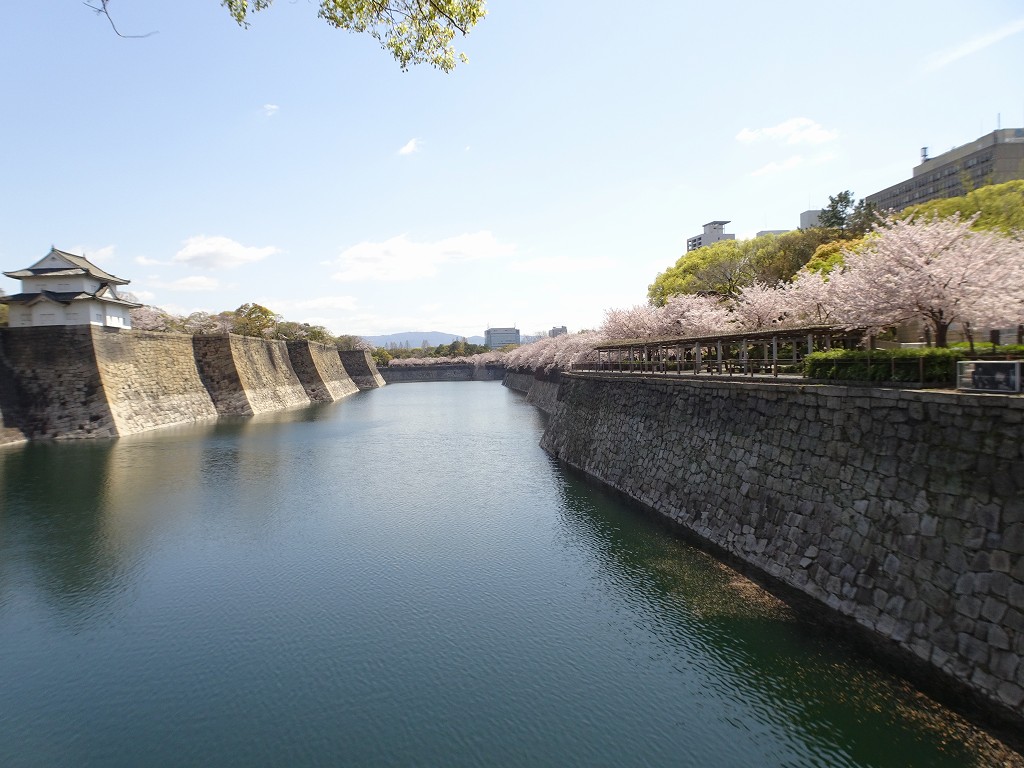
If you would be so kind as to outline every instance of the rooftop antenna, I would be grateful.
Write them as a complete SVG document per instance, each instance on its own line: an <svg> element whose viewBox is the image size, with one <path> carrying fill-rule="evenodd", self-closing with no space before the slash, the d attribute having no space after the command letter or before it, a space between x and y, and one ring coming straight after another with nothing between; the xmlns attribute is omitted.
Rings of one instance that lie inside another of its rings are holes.
<svg viewBox="0 0 1024 768"><path fill-rule="evenodd" d="M997 113L997 130L1001 130L1001 113Z"/></svg>

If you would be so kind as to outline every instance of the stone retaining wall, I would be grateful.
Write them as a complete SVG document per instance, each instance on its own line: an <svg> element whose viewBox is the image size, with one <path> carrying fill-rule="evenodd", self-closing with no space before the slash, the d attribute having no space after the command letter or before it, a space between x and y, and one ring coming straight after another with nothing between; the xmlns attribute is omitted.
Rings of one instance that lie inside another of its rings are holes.
<svg viewBox="0 0 1024 768"><path fill-rule="evenodd" d="M333 402L359 391L342 364L338 351L335 347L309 341L287 341L287 350L293 368L309 399L314 402Z"/></svg>
<svg viewBox="0 0 1024 768"><path fill-rule="evenodd" d="M542 445L545 450L674 521L724 552L857 624L896 655L970 695L990 711L1024 725L1024 397L807 385L782 385L565 374Z"/></svg>
<svg viewBox="0 0 1024 768"><path fill-rule="evenodd" d="M103 384L92 342L91 326L71 327L51 327L4 329L0 335L0 375L11 376L3 388L13 394L15 402L5 406L5 419L11 419L28 439L96 437L114 436L118 432Z"/></svg>
<svg viewBox="0 0 1024 768"><path fill-rule="evenodd" d="M341 361L345 369L360 390L368 390L384 386L386 382L379 372L368 352L361 350L357 351L339 351Z"/></svg>
<svg viewBox="0 0 1024 768"><path fill-rule="evenodd" d="M228 334L193 336L191 340L200 377L214 404L218 415L231 416L252 416L255 412L250 403L235 363L231 342Z"/></svg>
<svg viewBox="0 0 1024 768"><path fill-rule="evenodd" d="M20 425L20 415L18 407L18 397L13 373L7 365L3 355L2 339L0 339L0 446L16 443L24 442L27 438Z"/></svg>
<svg viewBox="0 0 1024 768"><path fill-rule="evenodd" d="M287 343L282 340L269 340L232 334L228 336L232 355L241 383L253 413L263 413L310 405L311 401L293 368L288 353Z"/></svg>
<svg viewBox="0 0 1024 768"><path fill-rule="evenodd" d="M92 342L100 375L118 435L132 434L170 425L181 424L215 418L217 412L210 394L203 385L197 366L191 337L187 335L138 331L124 332L118 329L92 327Z"/></svg>
<svg viewBox="0 0 1024 768"><path fill-rule="evenodd" d="M559 385L557 376L548 376L542 373L538 376L532 372L514 371L507 373L503 380L504 386L527 395L527 402L549 414L556 408Z"/></svg>
<svg viewBox="0 0 1024 768"><path fill-rule="evenodd" d="M211 418L220 415L249 415L310 404L311 400L332 401L358 391L334 348L305 341L296 344L230 335L194 336L84 326L76 327L49 327L0 329L0 444L36 439L116 436ZM363 353L359 353L366 380L380 378L372 361ZM292 355L301 360L302 381L292 364Z"/></svg>

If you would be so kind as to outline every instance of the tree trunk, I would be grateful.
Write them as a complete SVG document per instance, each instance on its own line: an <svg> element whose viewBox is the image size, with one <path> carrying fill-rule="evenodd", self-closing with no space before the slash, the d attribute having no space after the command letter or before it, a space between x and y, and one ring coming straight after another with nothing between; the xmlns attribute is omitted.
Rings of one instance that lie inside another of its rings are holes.
<svg viewBox="0 0 1024 768"><path fill-rule="evenodd" d="M939 348L943 348L947 347L947 339L950 323L935 321L935 346Z"/></svg>

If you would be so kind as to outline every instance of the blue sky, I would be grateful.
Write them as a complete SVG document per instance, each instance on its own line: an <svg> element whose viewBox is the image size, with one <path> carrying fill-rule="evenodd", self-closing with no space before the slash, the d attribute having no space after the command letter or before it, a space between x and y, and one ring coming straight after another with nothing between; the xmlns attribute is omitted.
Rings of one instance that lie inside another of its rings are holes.
<svg viewBox="0 0 1024 768"><path fill-rule="evenodd" d="M125 41L77 0L19 2L0 28L0 266L10 271L40 259L52 245L86 255L122 278L142 300L178 313L232 309L247 301L259 302L292 320L323 324L335 332L368 335L414 330L480 335L487 326L517 325L525 334L564 324L572 331L599 326L605 309L642 303L656 274L674 262L706 221L723 219L738 236L798 226L799 213L848 188L859 198L909 177L923 145L934 155L1001 127L1024 127L1024 6L1018 0L775 4L654 2L633 6L599 0L583 3L491 0L488 17L459 45L471 58L449 75L423 66L405 73L372 39L326 27L308 0L281 0L241 30L215 0L112 0L111 8L122 32L158 34ZM0 288L15 293L19 284L3 277Z"/></svg>

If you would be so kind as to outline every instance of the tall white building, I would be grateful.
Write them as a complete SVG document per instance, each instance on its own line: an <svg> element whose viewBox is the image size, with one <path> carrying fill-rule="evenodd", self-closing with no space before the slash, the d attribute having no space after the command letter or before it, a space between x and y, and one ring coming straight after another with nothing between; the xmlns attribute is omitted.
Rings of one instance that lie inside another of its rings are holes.
<svg viewBox="0 0 1024 768"><path fill-rule="evenodd" d="M805 211L800 214L800 229L807 229L819 226L820 220L821 209L811 209Z"/></svg>
<svg viewBox="0 0 1024 768"><path fill-rule="evenodd" d="M122 298L117 291L117 287L131 282L109 274L82 257L53 248L44 258L27 268L3 273L8 277L21 280L21 292L10 296L0 297L0 301L9 305L8 325L12 327L63 325L94 325L131 328L130 310L141 305Z"/></svg>
<svg viewBox="0 0 1024 768"><path fill-rule="evenodd" d="M736 235L724 233L724 227L730 221L713 221L703 225L703 233L687 239L687 252L700 248L722 240L734 240Z"/></svg>
<svg viewBox="0 0 1024 768"><path fill-rule="evenodd" d="M509 344L520 345L520 331L516 328L489 328L485 330L485 345L491 349L496 349Z"/></svg>

